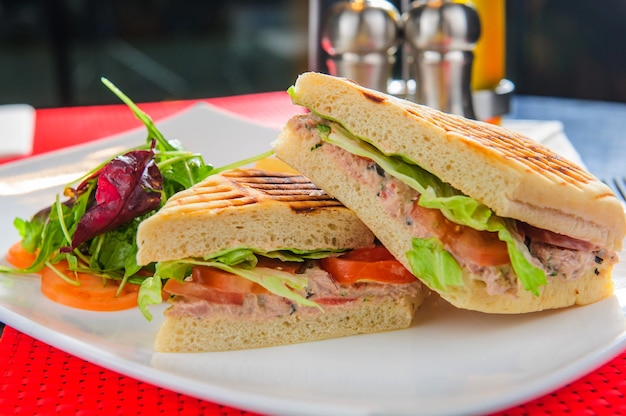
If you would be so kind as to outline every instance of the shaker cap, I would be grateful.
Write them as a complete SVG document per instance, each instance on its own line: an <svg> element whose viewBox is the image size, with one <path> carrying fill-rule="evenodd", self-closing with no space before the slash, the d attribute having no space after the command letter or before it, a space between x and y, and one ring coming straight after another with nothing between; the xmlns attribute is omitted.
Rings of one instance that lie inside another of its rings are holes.
<svg viewBox="0 0 626 416"><path fill-rule="evenodd" d="M435 50L443 53L454 50L472 50L480 36L480 21L477 11L473 7L466 4L444 0L417 3L403 15L405 36L411 45L417 49L424 50Z"/></svg>
<svg viewBox="0 0 626 416"><path fill-rule="evenodd" d="M346 53L367 54L372 53L395 53L400 39L401 15L397 8L386 0L353 0L339 2L332 6L326 13L321 42L322 48L330 55L338 55Z"/></svg>

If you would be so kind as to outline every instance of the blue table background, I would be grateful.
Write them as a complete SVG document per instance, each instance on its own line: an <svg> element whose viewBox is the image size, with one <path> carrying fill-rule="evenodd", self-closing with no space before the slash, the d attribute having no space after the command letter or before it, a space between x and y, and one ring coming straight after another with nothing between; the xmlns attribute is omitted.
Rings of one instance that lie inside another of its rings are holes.
<svg viewBox="0 0 626 416"><path fill-rule="evenodd" d="M626 103L608 102L533 96L514 96L511 105L511 111L506 118L541 120L560 120L563 124L565 133L579 153L590 172L602 180L617 176L626 176Z"/></svg>

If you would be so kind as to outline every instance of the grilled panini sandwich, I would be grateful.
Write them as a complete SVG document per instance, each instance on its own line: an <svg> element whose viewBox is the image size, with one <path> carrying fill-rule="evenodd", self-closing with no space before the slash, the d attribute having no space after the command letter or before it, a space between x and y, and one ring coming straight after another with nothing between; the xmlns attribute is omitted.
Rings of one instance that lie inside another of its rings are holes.
<svg viewBox="0 0 626 416"><path fill-rule="evenodd" d="M357 214L392 254L430 288L457 307L493 313L521 313L595 302L612 294L611 270L618 258L625 232L624 208L606 186L588 172L528 138L500 127L447 114L362 87L348 80L315 73L304 73L290 90L293 102L311 110L310 114L296 116L289 121L274 145L277 156L302 173Z"/></svg>
<svg viewBox="0 0 626 416"><path fill-rule="evenodd" d="M142 222L138 231L138 263L157 262L156 276L168 279L164 287L165 292L171 295L165 321L157 335L155 350L170 352L218 351L262 347L406 328L411 324L415 311L429 291L383 248L375 246L373 234L353 213L301 175L251 169L226 171L170 198L159 212ZM359 277L342 271L354 271L354 263L366 270ZM372 264L382 267L382 272L366 272Z"/></svg>

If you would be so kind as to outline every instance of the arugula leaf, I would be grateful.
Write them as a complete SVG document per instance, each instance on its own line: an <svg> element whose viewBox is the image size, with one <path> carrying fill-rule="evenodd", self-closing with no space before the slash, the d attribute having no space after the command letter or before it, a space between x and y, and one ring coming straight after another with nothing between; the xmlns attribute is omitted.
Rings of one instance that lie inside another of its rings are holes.
<svg viewBox="0 0 626 416"><path fill-rule="evenodd" d="M45 225L45 221L47 218L47 212L45 216L39 214L34 216L31 221L27 221L21 218L15 218L14 222L14 226L18 231L22 239L21 243L25 250L33 254L40 245L42 232Z"/></svg>
<svg viewBox="0 0 626 416"><path fill-rule="evenodd" d="M72 206L71 201L62 205L58 200L50 207L41 211L34 215L32 221L26 221L18 218L14 222L22 238L22 241L26 241L25 249L33 253L38 252L34 263L27 268L19 270L20 273L33 273L37 272L43 268L48 260L59 252L61 247L69 243L66 236L64 229L68 223L72 223L74 217L72 213Z"/></svg>
<svg viewBox="0 0 626 416"><path fill-rule="evenodd" d="M147 144L156 139L157 164L164 179L163 188L166 199L177 192L190 187L199 182L211 174L215 173L213 167L205 163L201 155L185 151L182 145L177 140L167 140L158 129L150 117L144 112L127 96L110 81L104 77L100 80L122 101L127 104L137 119L143 123L148 133Z"/></svg>
<svg viewBox="0 0 626 416"><path fill-rule="evenodd" d="M139 217L134 219L130 222L111 231L100 235L92 239L87 252L90 256L90 268L97 270L125 270L125 275L132 275L138 272L141 268L136 262L137 245L136 240L136 230L143 217Z"/></svg>
<svg viewBox="0 0 626 416"><path fill-rule="evenodd" d="M180 150L180 148L169 142L157 128L151 118L144 112L127 96L110 81L102 76L100 81L123 102L129 107L136 117L138 119L143 123L147 130L149 139L153 138L157 140L159 150L164 151L175 151Z"/></svg>

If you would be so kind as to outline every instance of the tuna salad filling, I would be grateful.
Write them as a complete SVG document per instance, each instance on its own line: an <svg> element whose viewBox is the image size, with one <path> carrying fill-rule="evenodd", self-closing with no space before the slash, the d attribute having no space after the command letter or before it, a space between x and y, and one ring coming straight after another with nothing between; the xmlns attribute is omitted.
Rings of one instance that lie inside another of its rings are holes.
<svg viewBox="0 0 626 416"><path fill-rule="evenodd" d="M245 293L238 300L225 302L216 302L199 297L185 296L175 296L170 299L171 307L166 310L165 314L169 317L191 316L200 318L210 316L214 318L225 317L239 317L254 320L262 320L294 314L305 315L322 313L329 308L348 308L360 302L379 302L385 300L399 301L404 298L417 296L421 290L421 283L416 279L415 283L398 284L371 282L360 282L349 285L338 284L331 275L317 266L314 261L310 261L300 275L308 280L308 284L302 295L320 305L322 309L316 307L300 305L292 300L270 293ZM186 281L191 282L193 277L188 277Z"/></svg>
<svg viewBox="0 0 626 416"><path fill-rule="evenodd" d="M419 239L437 238L442 240L444 247L462 268L471 271L471 278L484 282L488 295L516 294L520 285L520 281L507 256L501 264L483 265L466 255L452 240L448 241L440 234L433 233L432 220L432 209L419 207L417 203L421 195L418 191L388 173L372 160L365 157L355 155L338 146L323 141L320 137L320 125L325 126L330 122L313 115L300 118L300 134L319 140L319 144L314 150L326 152L345 173L370 189L379 197L384 210L391 217L405 226L412 237ZM535 240L522 233L517 237L520 245L524 244L528 251L531 264L541 270L548 279L566 279L570 281L578 279L603 263L611 264L617 261L617 255L613 252L605 249L583 244L574 245L575 248L562 247ZM482 231L481 233L496 235L497 233ZM466 227L461 224L455 227Z"/></svg>

